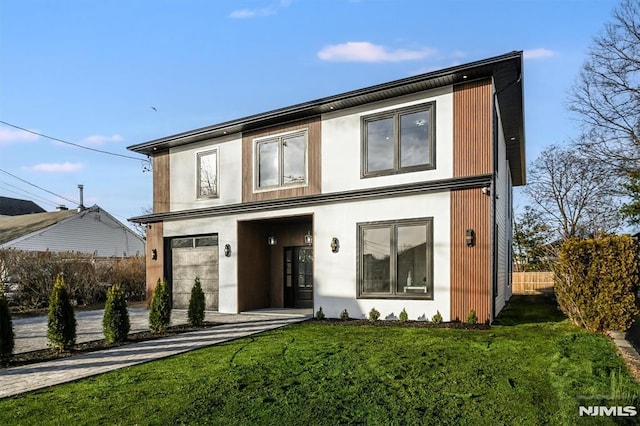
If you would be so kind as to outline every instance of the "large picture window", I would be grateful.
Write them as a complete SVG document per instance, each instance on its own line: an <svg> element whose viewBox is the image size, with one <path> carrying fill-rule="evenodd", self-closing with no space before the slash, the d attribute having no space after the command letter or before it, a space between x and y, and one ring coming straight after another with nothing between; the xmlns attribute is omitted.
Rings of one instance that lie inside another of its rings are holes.
<svg viewBox="0 0 640 426"><path fill-rule="evenodd" d="M358 256L359 262L358 275L358 298L392 298L433 299L433 244L432 217L422 219L365 223L358 224Z"/></svg>
<svg viewBox="0 0 640 426"><path fill-rule="evenodd" d="M365 177L432 169L435 168L435 102L417 106L384 112L362 118L362 176Z"/></svg>
<svg viewBox="0 0 640 426"><path fill-rule="evenodd" d="M197 198L215 198L219 196L218 187L218 149L197 153Z"/></svg>
<svg viewBox="0 0 640 426"><path fill-rule="evenodd" d="M303 186L307 184L307 130L262 139L255 141L255 183L256 189L267 189L291 186Z"/></svg>

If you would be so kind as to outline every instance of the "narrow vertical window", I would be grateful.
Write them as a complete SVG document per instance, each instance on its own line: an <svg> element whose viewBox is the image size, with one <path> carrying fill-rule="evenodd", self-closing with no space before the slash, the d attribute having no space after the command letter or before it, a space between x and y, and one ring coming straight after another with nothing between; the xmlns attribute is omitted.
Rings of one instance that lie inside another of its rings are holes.
<svg viewBox="0 0 640 426"><path fill-rule="evenodd" d="M215 198L219 195L218 172L218 149L202 152L197 154L197 198Z"/></svg>

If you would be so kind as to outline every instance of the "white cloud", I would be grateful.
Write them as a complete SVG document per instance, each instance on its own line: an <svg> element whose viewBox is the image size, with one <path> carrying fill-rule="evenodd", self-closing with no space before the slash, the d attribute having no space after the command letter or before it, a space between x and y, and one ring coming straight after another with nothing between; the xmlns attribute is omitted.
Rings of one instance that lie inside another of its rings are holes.
<svg viewBox="0 0 640 426"><path fill-rule="evenodd" d="M317 55L321 60L333 62L395 62L424 59L437 53L434 49L428 48L417 50L400 49L390 50L386 47L368 42L348 42L346 43L327 46L321 49Z"/></svg>
<svg viewBox="0 0 640 426"><path fill-rule="evenodd" d="M544 59L554 56L558 53L549 49L541 48L534 48L536 49L524 50L524 59Z"/></svg>
<svg viewBox="0 0 640 426"><path fill-rule="evenodd" d="M111 136L94 135L84 138L81 142L81 144L86 145L93 145L95 146L110 142L121 142L124 140L119 134L115 134Z"/></svg>
<svg viewBox="0 0 640 426"><path fill-rule="evenodd" d="M246 9L240 9L232 11L229 15L230 18L237 19L245 19L258 17L262 17L276 14L279 9L289 7L293 0L281 0L277 6L271 6L262 8Z"/></svg>
<svg viewBox="0 0 640 426"><path fill-rule="evenodd" d="M16 130L8 128L0 128L0 146L4 146L8 145L12 143L21 142L32 142L38 140L39 136L29 132L21 130Z"/></svg>
<svg viewBox="0 0 640 426"><path fill-rule="evenodd" d="M80 163L74 163L66 162L64 163L43 163L37 164L33 166L25 167L26 170L35 172L56 173L67 173L74 172L80 170L84 168L84 164Z"/></svg>

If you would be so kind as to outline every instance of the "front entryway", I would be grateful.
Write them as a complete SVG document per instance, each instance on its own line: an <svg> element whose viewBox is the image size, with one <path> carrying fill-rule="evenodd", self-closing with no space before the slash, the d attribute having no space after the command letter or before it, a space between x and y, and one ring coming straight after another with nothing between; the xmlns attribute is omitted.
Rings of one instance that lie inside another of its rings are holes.
<svg viewBox="0 0 640 426"><path fill-rule="evenodd" d="M284 250L284 306L294 308L313 308L313 249L309 247L286 247Z"/></svg>

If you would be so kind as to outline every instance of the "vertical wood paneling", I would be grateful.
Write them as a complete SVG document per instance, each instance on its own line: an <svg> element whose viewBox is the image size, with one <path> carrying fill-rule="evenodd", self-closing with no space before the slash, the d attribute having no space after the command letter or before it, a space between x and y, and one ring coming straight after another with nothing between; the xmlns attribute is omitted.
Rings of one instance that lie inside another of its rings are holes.
<svg viewBox="0 0 640 426"><path fill-rule="evenodd" d="M491 245L490 204L491 198L485 195L478 189L457 190L451 192L451 319L457 318L464 321L471 309L475 309L479 322L489 319L491 312ZM475 233L475 246L469 248L466 244L466 229L473 229Z"/></svg>
<svg viewBox="0 0 640 426"><path fill-rule="evenodd" d="M453 177L461 177L492 173L493 169L492 164L492 87L491 80L487 79L454 86L454 124Z"/></svg>
<svg viewBox="0 0 640 426"><path fill-rule="evenodd" d="M238 285L237 289L238 295L238 308L239 312L255 309L269 307L270 301L270 256L269 247L266 243L266 234L261 224L249 222L238 222Z"/></svg>
<svg viewBox="0 0 640 426"><path fill-rule="evenodd" d="M163 233L163 223L161 222L149 224L146 231L146 273L147 303L149 303L151 299L152 293L156 286L158 279L164 279L164 264L165 258L164 254ZM152 261L152 250L157 249L157 259Z"/></svg>
<svg viewBox="0 0 640 426"><path fill-rule="evenodd" d="M153 213L160 213L169 212L170 206L170 167L169 152L158 154L153 157Z"/></svg>
<svg viewBox="0 0 640 426"><path fill-rule="evenodd" d="M321 124L320 117L315 117L310 119L293 123L282 125L243 134L242 147L242 178L243 182L242 193L242 201L246 202L296 197L321 193ZM254 177L253 162L254 150L253 139L264 137L302 129L308 129L308 186L254 193L253 189Z"/></svg>

